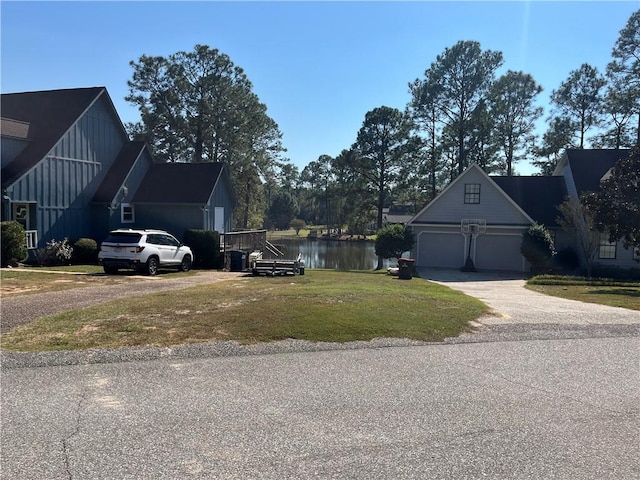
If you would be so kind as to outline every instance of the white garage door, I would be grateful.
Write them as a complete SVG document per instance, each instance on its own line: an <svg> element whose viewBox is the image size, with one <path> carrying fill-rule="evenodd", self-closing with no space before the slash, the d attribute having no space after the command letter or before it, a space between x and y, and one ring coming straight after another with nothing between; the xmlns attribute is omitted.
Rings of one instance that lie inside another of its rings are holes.
<svg viewBox="0 0 640 480"><path fill-rule="evenodd" d="M477 269L501 270L514 271L523 271L523 258L520 252L520 247L522 239L521 235L478 235L474 263Z"/></svg>
<svg viewBox="0 0 640 480"><path fill-rule="evenodd" d="M417 265L431 267L458 268L464 265L466 256L464 237L459 233L421 233L418 239L418 252Z"/></svg>

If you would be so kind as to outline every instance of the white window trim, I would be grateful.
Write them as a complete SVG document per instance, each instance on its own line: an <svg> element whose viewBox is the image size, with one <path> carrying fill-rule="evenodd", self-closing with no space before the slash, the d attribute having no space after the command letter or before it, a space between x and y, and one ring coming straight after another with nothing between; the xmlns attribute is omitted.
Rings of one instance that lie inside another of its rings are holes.
<svg viewBox="0 0 640 480"><path fill-rule="evenodd" d="M598 259L609 260L613 260L617 258L617 241L611 242L609 240L609 234L606 232L600 234L600 242L598 254ZM613 257L609 254L603 254L603 252L607 252L613 250Z"/></svg>
<svg viewBox="0 0 640 480"><path fill-rule="evenodd" d="M469 183L464 185L464 204L472 205L481 203L480 197L481 193L481 183ZM475 190L477 186L477 192Z"/></svg>
<svg viewBox="0 0 640 480"><path fill-rule="evenodd" d="M121 223L134 223L135 221L135 211L134 206L128 203L122 203L121 206ZM130 209L131 219L125 219L125 209L126 209L128 208Z"/></svg>

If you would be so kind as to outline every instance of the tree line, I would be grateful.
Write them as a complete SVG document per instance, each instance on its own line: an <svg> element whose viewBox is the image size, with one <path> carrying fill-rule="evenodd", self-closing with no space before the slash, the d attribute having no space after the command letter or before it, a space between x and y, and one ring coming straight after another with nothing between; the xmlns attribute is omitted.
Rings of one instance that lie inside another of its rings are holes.
<svg viewBox="0 0 640 480"><path fill-rule="evenodd" d="M603 73L585 62L551 93L550 110L546 119L547 130L539 137L535 126L545 111L536 103L542 88L529 73L509 70L498 77L497 73L504 63L502 52L483 50L477 41L461 41L443 51L424 72L424 76L408 83L411 99L403 111L383 105L367 112L353 143L336 156L322 155L301 170L286 159L278 126L253 91L253 87L241 68L234 65L228 56L205 45L196 45L193 52L181 52L165 57L143 56L131 65L134 71L127 100L140 108L141 122L126 125L131 136L147 140L159 161L223 161L228 164L239 204L235 217L235 228L288 228L294 218L340 230L347 224L351 233L358 234L383 225L383 209L394 203L407 205L413 214L474 162L490 174L514 175L518 161L530 158L544 176L552 173L564 148L622 148L640 144L640 10L632 14L613 47L611 60Z"/></svg>

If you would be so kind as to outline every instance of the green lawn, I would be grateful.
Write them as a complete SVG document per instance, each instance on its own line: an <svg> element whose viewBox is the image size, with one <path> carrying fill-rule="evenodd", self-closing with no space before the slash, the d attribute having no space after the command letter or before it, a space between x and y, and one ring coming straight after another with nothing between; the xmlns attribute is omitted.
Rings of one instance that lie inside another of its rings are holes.
<svg viewBox="0 0 640 480"><path fill-rule="evenodd" d="M176 291L123 299L105 304L41 319L2 335L2 348L9 350L40 351L147 345L165 346L187 343L226 340L235 340L245 343L266 342L289 338L333 342L343 342L384 337L407 338L428 341L440 341L470 329L468 322L487 312L487 308L482 302L450 289L418 278L402 280L379 273L365 272L339 272L327 270L307 270L307 276L267 277L247 277Z"/></svg>
<svg viewBox="0 0 640 480"><path fill-rule="evenodd" d="M534 291L549 295L585 302L625 308L635 310L640 310L640 282L628 281L620 281L611 279L591 278L563 276L553 276L546 275L533 278L528 281L526 287Z"/></svg>

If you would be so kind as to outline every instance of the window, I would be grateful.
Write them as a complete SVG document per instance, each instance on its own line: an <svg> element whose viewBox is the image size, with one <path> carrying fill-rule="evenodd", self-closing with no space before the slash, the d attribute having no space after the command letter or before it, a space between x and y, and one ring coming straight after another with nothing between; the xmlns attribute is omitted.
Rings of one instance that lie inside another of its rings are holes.
<svg viewBox="0 0 640 480"><path fill-rule="evenodd" d="M133 205L126 203L122 203L121 206L121 222L124 223L133 223L135 220L134 212L134 208Z"/></svg>
<svg viewBox="0 0 640 480"><path fill-rule="evenodd" d="M616 242L609 242L609 234L605 232L600 234L599 259L616 259Z"/></svg>
<svg viewBox="0 0 640 480"><path fill-rule="evenodd" d="M465 184L464 195L464 204L480 204L480 184Z"/></svg>
<svg viewBox="0 0 640 480"><path fill-rule="evenodd" d="M174 247L178 247L181 245L180 244L174 237L166 235L162 235L162 244L165 245Z"/></svg>

